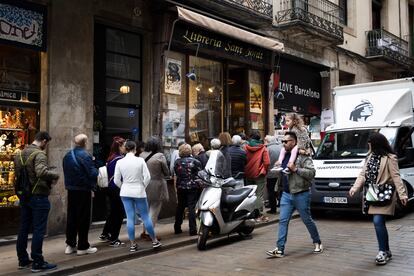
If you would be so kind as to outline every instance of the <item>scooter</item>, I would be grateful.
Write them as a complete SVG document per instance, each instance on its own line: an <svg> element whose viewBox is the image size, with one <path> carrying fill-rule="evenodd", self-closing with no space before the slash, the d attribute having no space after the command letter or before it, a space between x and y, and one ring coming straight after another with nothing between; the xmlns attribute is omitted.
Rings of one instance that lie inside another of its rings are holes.
<svg viewBox="0 0 414 276"><path fill-rule="evenodd" d="M196 206L196 213L199 218L200 226L198 232L197 248L200 250L205 250L207 239L212 236L224 235L237 232L240 236L246 236L251 234L255 227L255 219L259 216L260 212L256 207L256 192L257 186L254 185L244 186L243 179L236 176L224 179L210 174L207 170L203 170L198 173L198 178L201 180L205 187L202 192Z"/></svg>

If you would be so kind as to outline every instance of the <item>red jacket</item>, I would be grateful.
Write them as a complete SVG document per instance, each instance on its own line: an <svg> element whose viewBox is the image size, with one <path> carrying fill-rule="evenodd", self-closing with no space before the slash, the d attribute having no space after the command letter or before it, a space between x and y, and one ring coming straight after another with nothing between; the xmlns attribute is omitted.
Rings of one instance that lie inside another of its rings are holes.
<svg viewBox="0 0 414 276"><path fill-rule="evenodd" d="M262 144L255 146L251 146L247 144L245 147L247 158L247 163L245 167L245 177L250 179L254 179L267 174L267 171L270 164L270 160L267 148L264 144Z"/></svg>

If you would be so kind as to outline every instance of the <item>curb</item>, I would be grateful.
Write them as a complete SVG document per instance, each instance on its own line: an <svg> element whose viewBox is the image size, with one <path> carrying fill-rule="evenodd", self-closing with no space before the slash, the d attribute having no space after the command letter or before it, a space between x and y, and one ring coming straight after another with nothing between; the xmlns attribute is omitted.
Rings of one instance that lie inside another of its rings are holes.
<svg viewBox="0 0 414 276"><path fill-rule="evenodd" d="M115 264L123 261L141 258L147 256L156 254L172 250L181 247L187 246L196 243L197 238L191 238L186 240L168 244L162 246L162 248L156 249L145 249L132 253L127 253L123 255L111 258L106 258L93 261L87 264L77 266L73 266L52 271L42 274L43 275L68 275L94 269L101 267ZM278 217L277 219L262 223L256 225L256 228L260 228L275 224L280 221ZM298 218L300 214L293 214L292 219ZM225 235L214 238L213 240L220 238L225 237Z"/></svg>

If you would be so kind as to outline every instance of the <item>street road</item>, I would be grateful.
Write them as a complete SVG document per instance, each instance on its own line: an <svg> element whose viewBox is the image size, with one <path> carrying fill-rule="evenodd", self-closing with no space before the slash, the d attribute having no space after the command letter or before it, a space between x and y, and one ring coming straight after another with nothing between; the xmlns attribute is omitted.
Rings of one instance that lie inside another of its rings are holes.
<svg viewBox="0 0 414 276"><path fill-rule="evenodd" d="M316 221L326 250L321 254L312 254L313 246L305 227L300 219L292 220L290 225L288 240L285 251L285 257L280 259L276 258L270 259L266 257L265 250L274 248L277 224L257 229L253 232L252 239L242 239L236 235L208 243L208 249L202 252L198 251L195 244L181 248L81 273L79 275L195 275L331 275L414 275L414 212L401 219L387 221L393 258L386 266L377 266L374 261L378 249L374 229L370 220L357 216L317 218Z"/></svg>

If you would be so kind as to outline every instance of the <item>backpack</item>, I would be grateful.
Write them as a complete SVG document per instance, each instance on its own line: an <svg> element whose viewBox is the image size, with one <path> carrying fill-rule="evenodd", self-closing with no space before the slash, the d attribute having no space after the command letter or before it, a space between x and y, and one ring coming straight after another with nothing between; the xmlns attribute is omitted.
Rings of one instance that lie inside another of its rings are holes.
<svg viewBox="0 0 414 276"><path fill-rule="evenodd" d="M30 154L25 163L24 160L23 162L21 150L20 152L20 159L21 165L18 172L15 183L14 182L15 193L21 202L22 201L27 201L31 198L33 190L35 189L39 179L37 180L36 184L33 189L32 189L29 175L27 170L27 166L26 166L30 158L40 151L35 151Z"/></svg>

